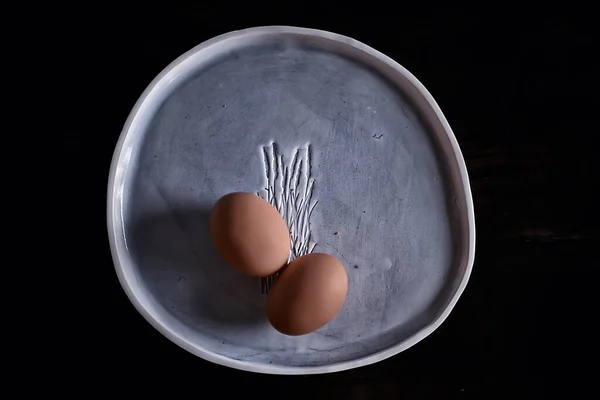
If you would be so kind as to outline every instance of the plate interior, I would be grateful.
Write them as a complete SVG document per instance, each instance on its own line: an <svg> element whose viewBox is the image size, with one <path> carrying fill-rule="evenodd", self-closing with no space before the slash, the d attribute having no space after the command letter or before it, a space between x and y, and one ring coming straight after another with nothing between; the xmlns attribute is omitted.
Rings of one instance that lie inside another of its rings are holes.
<svg viewBox="0 0 600 400"><path fill-rule="evenodd" d="M188 339L209 351L232 359L262 364L302 367L330 365L372 355L406 340L440 316L464 273L457 265L464 239L452 224L458 212L452 206L456 194L434 136L404 94L376 71L345 56L298 44L273 43L245 47L218 57L176 85L134 147L123 188L123 220L125 237L139 283L149 292L165 313L188 328ZM293 222L298 254L309 251L330 253L344 264L349 278L348 298L340 314L323 329L303 337L287 337L271 328L265 317L265 295L261 293L259 279L242 276L218 258L207 235L210 207L222 195L235 191L255 192L273 203Z"/></svg>

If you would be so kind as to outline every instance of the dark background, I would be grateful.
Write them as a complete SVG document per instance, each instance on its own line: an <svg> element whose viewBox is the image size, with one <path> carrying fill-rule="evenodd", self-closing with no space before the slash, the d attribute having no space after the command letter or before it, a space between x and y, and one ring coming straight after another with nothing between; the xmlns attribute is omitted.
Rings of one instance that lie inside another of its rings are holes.
<svg viewBox="0 0 600 400"><path fill-rule="evenodd" d="M165 4L155 9L93 9L77 14L76 28L62 33L72 41L84 40L72 47L86 78L74 83L84 92L95 93L78 116L88 121L88 132L65 131L60 149L70 165L84 161L86 178L78 184L95 210L82 227L81 214L73 224L87 230L81 245L90 258L88 284L82 298L88 310L77 317L87 330L69 344L79 355L73 369L86 372L92 390L127 387L133 390L188 390L206 399L206 390L214 390L211 398L233 391L245 396L273 397L408 398L515 398L552 395L559 390L571 395L593 384L592 369L595 334L592 325L598 314L594 305L599 283L591 277L598 267L598 157L593 142L598 133L595 83L599 65L593 58L598 47L594 27L585 21L585 9L568 15L564 10L527 16L513 10L501 15L498 9L480 13L439 10L407 14L376 7L351 12L338 6L311 8L295 5L241 9L229 3L219 8L201 3L194 7L174 9ZM283 377L247 373L207 363L177 347L159 334L134 310L117 281L110 254L105 223L106 186L112 153L122 127L137 98L156 75L178 56L205 40L227 31L262 25L292 25L323 29L350 36L392 57L414 74L430 91L445 114L462 148L471 180L477 227L476 259L470 282L450 317L433 334L409 350L377 364L331 375Z"/></svg>

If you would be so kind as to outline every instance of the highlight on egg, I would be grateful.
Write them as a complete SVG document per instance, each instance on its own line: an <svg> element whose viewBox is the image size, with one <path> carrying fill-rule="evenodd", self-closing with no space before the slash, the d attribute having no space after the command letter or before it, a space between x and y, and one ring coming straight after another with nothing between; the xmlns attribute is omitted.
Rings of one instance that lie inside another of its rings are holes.
<svg viewBox="0 0 600 400"><path fill-rule="evenodd" d="M297 258L281 271L267 298L267 315L270 323L278 331L284 334L293 336L308 334L321 328L331 321L339 312L343 306L348 292L348 277L345 269L341 262L331 255L320 253L313 253Z"/></svg>
<svg viewBox="0 0 600 400"><path fill-rule="evenodd" d="M221 197L214 205L210 217L210 236L217 251L227 264L247 275L258 277L266 277L273 274L285 266L289 259L291 245L287 225L277 210L269 203L255 194L240 192L234 192Z"/></svg>

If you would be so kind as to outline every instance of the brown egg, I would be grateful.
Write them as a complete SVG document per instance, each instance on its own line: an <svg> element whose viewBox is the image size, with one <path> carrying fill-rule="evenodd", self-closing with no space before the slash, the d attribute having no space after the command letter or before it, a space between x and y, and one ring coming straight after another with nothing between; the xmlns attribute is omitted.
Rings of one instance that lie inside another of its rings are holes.
<svg viewBox="0 0 600 400"><path fill-rule="evenodd" d="M253 193L230 193L220 198L213 207L210 218L210 235L218 253L228 264L241 272L251 276L266 277L281 269L288 262L290 251L290 241L289 232L285 222L275 208L265 200Z"/></svg>
<svg viewBox="0 0 600 400"><path fill-rule="evenodd" d="M267 303L267 313L269 320L275 329L286 335L303 335L314 331L322 327L334 318L344 304L348 288L348 278L344 266L334 257L326 254L314 253L297 258L292 262L281 272L269 293Z"/></svg>

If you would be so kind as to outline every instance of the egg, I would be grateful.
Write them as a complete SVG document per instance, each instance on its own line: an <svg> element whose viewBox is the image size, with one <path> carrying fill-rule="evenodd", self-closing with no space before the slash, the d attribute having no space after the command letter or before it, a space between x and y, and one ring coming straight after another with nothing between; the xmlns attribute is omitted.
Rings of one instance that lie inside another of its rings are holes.
<svg viewBox="0 0 600 400"><path fill-rule="evenodd" d="M269 292L267 300L267 316L272 326L281 333L288 335L303 335L314 331L324 326L336 316L344 304L348 289L348 278L344 266L333 256L320 253L315 253L296 258L279 275L274 285Z"/></svg>
<svg viewBox="0 0 600 400"><path fill-rule="evenodd" d="M251 276L264 277L271 275L283 267L287 263L290 253L290 238L287 225L276 209L269 203L256 194L236 192L221 197L214 205L210 217L210 236L218 253L226 263L243 273Z"/></svg>

